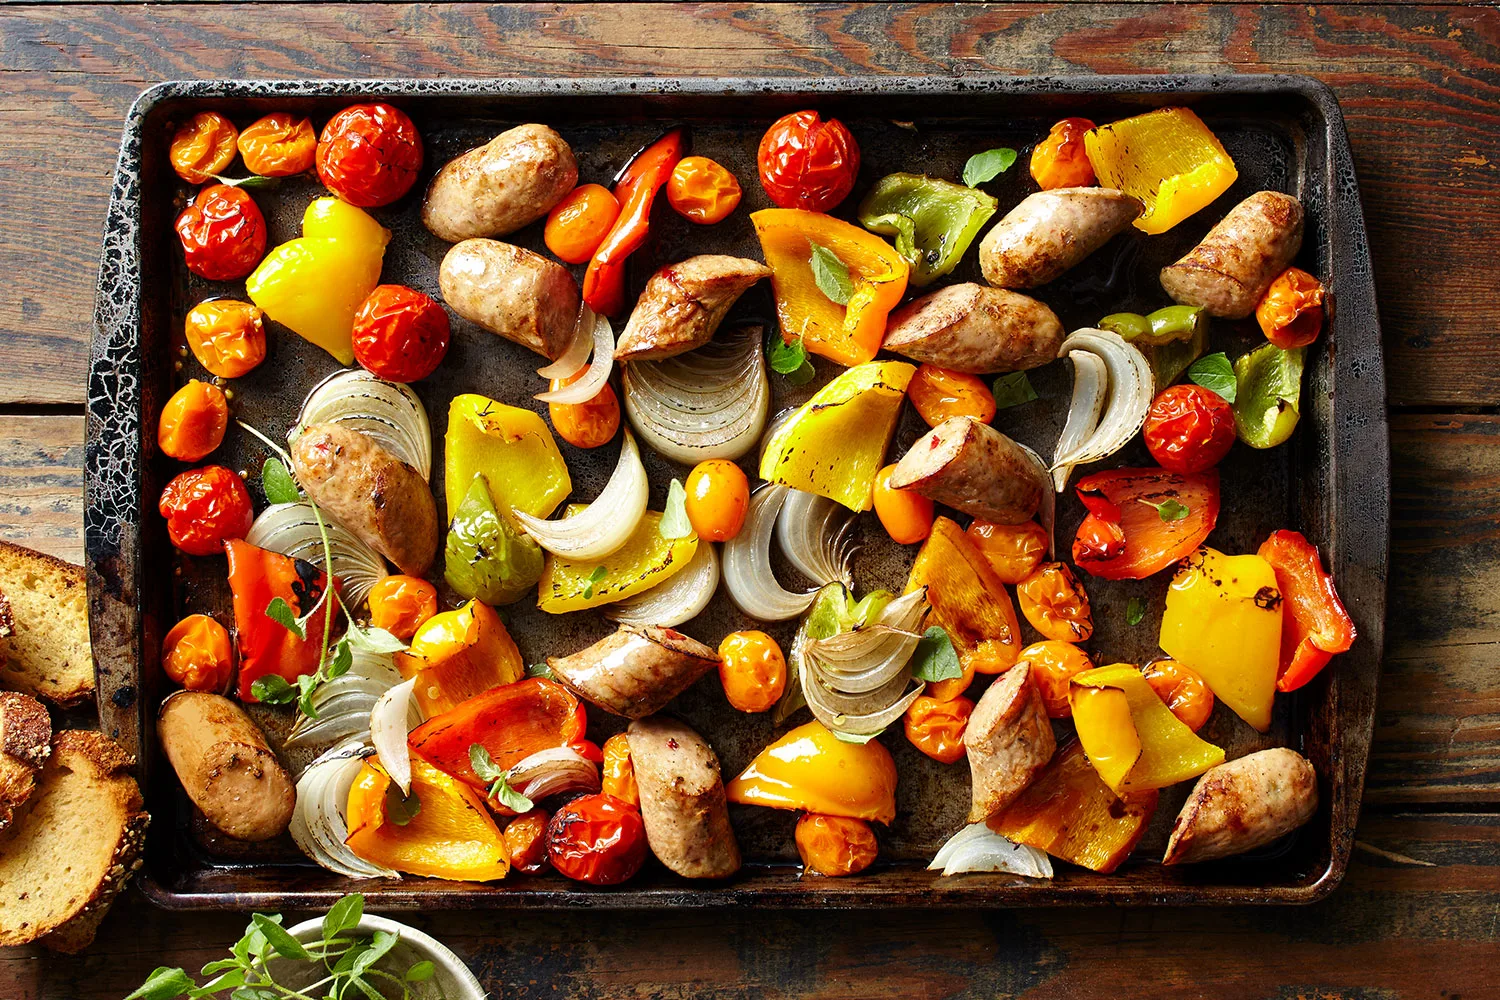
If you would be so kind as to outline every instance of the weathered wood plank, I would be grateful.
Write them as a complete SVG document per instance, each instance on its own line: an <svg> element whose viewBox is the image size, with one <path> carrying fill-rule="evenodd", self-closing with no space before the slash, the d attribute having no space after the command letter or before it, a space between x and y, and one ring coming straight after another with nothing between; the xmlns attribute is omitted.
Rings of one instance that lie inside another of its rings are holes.
<svg viewBox="0 0 1500 1000"><path fill-rule="evenodd" d="M1059 997L1204 996L1209 986L1217 1000L1261 1000L1266 997L1487 996L1500 952L1500 815L1370 815L1360 825L1359 840L1375 850L1356 850L1344 886L1323 904L1299 910L1055 910L928 913L917 919L906 913L655 912L498 915L443 914L412 921L453 948L475 970L492 996L516 1000L565 997L758 998ZM77 959L42 958L36 948L0 951L0 994L18 1000L113 1000L131 991L156 965L183 965L192 971L221 955L244 928L244 914L173 915L155 912L132 891L107 918L95 946Z"/></svg>
<svg viewBox="0 0 1500 1000"><path fill-rule="evenodd" d="M83 562L83 445L84 423L82 416L0 416L0 538L37 549L75 563Z"/></svg>
<svg viewBox="0 0 1500 1000"><path fill-rule="evenodd" d="M0 376L0 402L81 402L97 241L122 115L139 89L156 80L189 77L584 75L892 73L958 75L983 73L1308 72L1334 85L1346 109L1364 190L1385 325L1392 401L1417 404L1500 404L1500 352L1487 317L1488 291L1500 282L1500 259L1488 251L1488 238L1500 222L1500 79L1496 71L1500 13L1489 7L1060 4L1056 5L677 5L652 7L647 18L637 5L299 5L296 32L286 32L286 6L256 5L22 6L0 8L0 68L9 98L0 102L0 270L9 276L8 294L0 298L0 343L11 362Z"/></svg>

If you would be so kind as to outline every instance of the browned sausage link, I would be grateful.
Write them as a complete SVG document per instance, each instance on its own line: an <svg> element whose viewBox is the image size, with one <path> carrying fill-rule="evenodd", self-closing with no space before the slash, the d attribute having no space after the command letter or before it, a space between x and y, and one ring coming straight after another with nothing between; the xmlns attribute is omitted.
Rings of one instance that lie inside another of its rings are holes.
<svg viewBox="0 0 1500 1000"><path fill-rule="evenodd" d="M1201 776L1175 820L1163 860L1166 865L1200 862L1242 853L1269 843L1307 822L1316 812L1318 800L1315 771L1310 763L1295 751L1280 747L1260 751L1210 769Z"/></svg>
<svg viewBox="0 0 1500 1000"><path fill-rule="evenodd" d="M669 869L687 878L726 878L740 868L741 856L728 815L726 796L719 764L713 749L698 733L677 720L656 716L630 723L627 737L647 837L654 854Z"/></svg>
<svg viewBox="0 0 1500 1000"><path fill-rule="evenodd" d="M636 720L654 713L719 664L719 658L712 649L670 628L626 626L583 650L565 657L549 657L547 662L559 680L584 699L612 713Z"/></svg>
<svg viewBox="0 0 1500 1000"><path fill-rule="evenodd" d="M1182 259L1161 271L1162 288L1178 303L1203 307L1211 315L1235 320L1251 314L1274 279L1292 263L1301 247L1305 215L1299 200L1275 191L1261 191L1239 203Z"/></svg>
<svg viewBox="0 0 1500 1000"><path fill-rule="evenodd" d="M1038 367L1054 360L1066 333L1050 307L1028 296L971 282L945 287L904 306L891 315L883 347L912 359L957 371L979 374L1010 372Z"/></svg>
<svg viewBox="0 0 1500 1000"><path fill-rule="evenodd" d="M973 516L997 523L1020 523L1032 518L1040 505L1044 491L1034 462L1013 440L988 425L968 416L949 417L917 441L898 462L888 481L892 489L908 489Z"/></svg>
<svg viewBox="0 0 1500 1000"><path fill-rule="evenodd" d="M1055 750L1055 738L1040 693L1030 677L1030 664L1024 661L1012 667L993 682L976 704L964 732L963 741L971 769L971 823L983 821L1007 807L1049 762Z"/></svg>
<svg viewBox="0 0 1500 1000"><path fill-rule="evenodd" d="M409 575L421 576L435 559L438 540L438 526L435 502L428 484L415 469L399 460L365 434L334 423L312 425L303 430L291 449L297 479L311 498L333 518Z"/></svg>
<svg viewBox="0 0 1500 1000"><path fill-rule="evenodd" d="M987 282L999 288L1030 289L1052 282L1126 229L1140 214L1143 206L1136 198L1111 188L1062 188L1031 194L1002 218L980 242L980 267Z"/></svg>
<svg viewBox="0 0 1500 1000"><path fill-rule="evenodd" d="M699 255L661 269L650 278L621 335L614 356L618 360L641 360L666 358L697 348L708 342L730 308L744 292L772 272L765 265L753 260L724 255Z"/></svg>
<svg viewBox="0 0 1500 1000"><path fill-rule="evenodd" d="M213 825L234 839L259 842L278 835L288 827L295 805L295 785L270 748L264 736L239 706L225 697L204 692L178 691L162 702L156 729L166 754L190 799Z"/></svg>
<svg viewBox="0 0 1500 1000"><path fill-rule="evenodd" d="M439 238L455 243L468 238L505 236L544 216L576 186L579 171L571 148L553 129L541 124L526 124L505 131L486 144L468 151L448 163L435 175L426 192L422 208L422 222Z"/></svg>
<svg viewBox="0 0 1500 1000"><path fill-rule="evenodd" d="M495 334L533 350L551 360L558 358L570 343L578 320L581 299L577 282L566 268L530 250L489 239L468 239L452 247L445 256L439 272L440 291L445 301L458 315Z"/></svg>

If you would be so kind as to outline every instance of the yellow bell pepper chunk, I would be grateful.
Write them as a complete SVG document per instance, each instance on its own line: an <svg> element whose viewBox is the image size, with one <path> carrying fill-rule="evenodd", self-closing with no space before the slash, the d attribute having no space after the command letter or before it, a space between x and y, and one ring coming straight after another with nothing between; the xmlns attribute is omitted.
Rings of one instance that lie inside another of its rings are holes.
<svg viewBox="0 0 1500 1000"><path fill-rule="evenodd" d="M1282 619L1282 599L1272 567L1258 555L1229 556L1205 546L1183 561L1168 589L1158 644L1169 656L1200 674L1215 696L1255 729L1264 733L1270 726L1278 668Z"/></svg>
<svg viewBox="0 0 1500 1000"><path fill-rule="evenodd" d="M729 802L811 812L889 824L895 817L896 766L888 750L875 739L862 744L841 741L820 723L814 720L789 732L762 751L739 776L728 784L726 791Z"/></svg>
<svg viewBox="0 0 1500 1000"><path fill-rule="evenodd" d="M905 293L910 270L908 262L885 240L849 223L821 213L779 208L761 210L751 215L768 266L772 269L771 280L782 337L789 344L800 335L806 349L848 367L872 361L883 340L888 316ZM848 270L853 289L845 306L833 301L817 286L811 262L815 244L832 252Z"/></svg>
<svg viewBox="0 0 1500 1000"><path fill-rule="evenodd" d="M347 799L348 836L345 844L361 859L411 874L453 880L487 881L504 878L511 864L502 834L487 809L482 796L413 754L411 761L411 791L421 806L403 826L389 819L386 795L393 782L375 759L367 760L357 774Z"/></svg>
<svg viewBox="0 0 1500 1000"><path fill-rule="evenodd" d="M285 325L347 366L353 362L352 329L355 312L379 282L384 252L391 234L364 211L334 198L319 198L310 203L303 217L302 236L272 249L246 280L247 295L269 318Z"/></svg>
<svg viewBox="0 0 1500 1000"><path fill-rule="evenodd" d="M1185 108L1166 108L1094 128L1084 134L1085 149L1101 186L1116 188L1140 199L1146 208L1134 225L1148 234L1162 234L1214 201L1236 181L1237 168L1217 137L1192 111Z"/></svg>
<svg viewBox="0 0 1500 1000"><path fill-rule="evenodd" d="M509 406L479 394L462 394L451 399L445 442L445 488L448 517L453 517L478 472L485 475L496 511L508 519L513 508L542 519L549 516L572 489L568 468L545 421L532 410Z"/></svg>
<svg viewBox="0 0 1500 1000"><path fill-rule="evenodd" d="M1076 674L1071 680L1070 701L1078 737L1101 779L1116 793L1160 788L1197 776L1225 760L1224 750L1201 739L1174 715L1133 664L1116 664Z"/></svg>
<svg viewBox="0 0 1500 1000"><path fill-rule="evenodd" d="M872 509L874 479L882 464L900 412L901 401L917 367L906 362L886 361L857 365L830 381L776 430L766 444L759 470L761 478L835 500L855 512Z"/></svg>
<svg viewBox="0 0 1500 1000"><path fill-rule="evenodd" d="M489 606L478 600L472 600L459 609L434 615L418 628L407 651L394 655L395 664L404 678L418 677L413 693L427 718L448 711L464 701L493 687L518 681L524 675L525 667L518 649L501 619Z"/></svg>
<svg viewBox="0 0 1500 1000"><path fill-rule="evenodd" d="M664 538L659 529L662 513L646 510L640 523L623 546L600 562L575 562L549 553L538 587L538 608L547 613L560 614L609 604L641 593L662 583L686 567L696 552L699 541L696 534L674 540ZM584 509L583 505L569 505L566 517Z"/></svg>

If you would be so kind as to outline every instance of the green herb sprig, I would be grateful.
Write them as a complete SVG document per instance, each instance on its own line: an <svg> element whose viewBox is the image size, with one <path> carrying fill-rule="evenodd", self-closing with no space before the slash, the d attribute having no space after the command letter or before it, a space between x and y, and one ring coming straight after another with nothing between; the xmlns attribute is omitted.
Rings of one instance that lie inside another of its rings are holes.
<svg viewBox="0 0 1500 1000"><path fill-rule="evenodd" d="M478 777L483 781L492 782L488 795L494 800L519 814L524 813L534 808L534 801L511 787L508 780L509 772L500 768L485 747L478 743L472 743L469 748L470 763Z"/></svg>

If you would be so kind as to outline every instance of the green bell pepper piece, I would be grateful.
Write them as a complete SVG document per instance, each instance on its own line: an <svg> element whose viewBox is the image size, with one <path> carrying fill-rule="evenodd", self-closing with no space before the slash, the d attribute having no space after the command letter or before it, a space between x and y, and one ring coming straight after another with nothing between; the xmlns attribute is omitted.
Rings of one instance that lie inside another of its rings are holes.
<svg viewBox="0 0 1500 1000"><path fill-rule="evenodd" d="M880 179L861 203L857 215L859 223L871 232L895 236L896 251L911 264L910 285L921 287L952 271L984 225L998 209L997 199L979 190L940 179L912 173L894 173Z"/></svg>
<svg viewBox="0 0 1500 1000"><path fill-rule="evenodd" d="M490 605L502 605L516 601L535 587L543 572L544 556L539 546L516 525L497 513L484 474L476 474L452 521L445 544L445 580L463 598L476 598Z"/></svg>
<svg viewBox="0 0 1500 1000"><path fill-rule="evenodd" d="M1238 436L1249 446L1259 449L1275 447L1289 438L1300 417L1300 390L1306 348L1284 350L1268 343L1235 360L1234 367L1237 382L1236 399L1232 405Z"/></svg>

